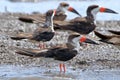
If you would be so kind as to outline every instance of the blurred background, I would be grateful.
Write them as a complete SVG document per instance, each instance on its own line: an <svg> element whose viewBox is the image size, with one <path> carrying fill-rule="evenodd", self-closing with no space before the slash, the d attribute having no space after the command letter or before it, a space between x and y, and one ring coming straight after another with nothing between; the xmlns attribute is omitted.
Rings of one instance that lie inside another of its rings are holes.
<svg viewBox="0 0 120 80"><path fill-rule="evenodd" d="M113 0L0 0L0 12L7 12L22 13L29 13L29 14L33 12L37 12L44 13L48 10L50 9L54 9L58 7L56 6L58 6L60 2L66 2L70 4L72 6L83 16L87 15L86 14L86 10L89 5L95 4L105 7L109 8L119 13L120 13L120 3L119 5L120 1L119 0L116 2ZM106 13L104 14L97 14L100 16L97 16L97 20L120 20L120 15L110 14L106 14ZM72 13L67 12L68 15L69 13L68 18L69 19L71 19L77 16L78 15L76 15Z"/></svg>

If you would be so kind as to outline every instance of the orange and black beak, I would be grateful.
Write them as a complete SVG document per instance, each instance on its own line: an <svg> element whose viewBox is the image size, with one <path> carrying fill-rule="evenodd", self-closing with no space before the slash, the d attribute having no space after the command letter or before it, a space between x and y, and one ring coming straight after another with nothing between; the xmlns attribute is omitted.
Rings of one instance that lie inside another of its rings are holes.
<svg viewBox="0 0 120 80"><path fill-rule="evenodd" d="M79 40L80 45L82 42L92 44L99 45L99 44L92 40L87 38L84 36L82 36Z"/></svg>
<svg viewBox="0 0 120 80"><path fill-rule="evenodd" d="M86 43L92 44L99 45L99 44L92 40L87 38L85 42Z"/></svg>
<svg viewBox="0 0 120 80"><path fill-rule="evenodd" d="M99 11L102 12L110 13L117 14L118 14L118 13L110 9L102 7L100 7Z"/></svg>
<svg viewBox="0 0 120 80"><path fill-rule="evenodd" d="M72 7L68 7L68 11L72 12L80 16L82 16Z"/></svg>

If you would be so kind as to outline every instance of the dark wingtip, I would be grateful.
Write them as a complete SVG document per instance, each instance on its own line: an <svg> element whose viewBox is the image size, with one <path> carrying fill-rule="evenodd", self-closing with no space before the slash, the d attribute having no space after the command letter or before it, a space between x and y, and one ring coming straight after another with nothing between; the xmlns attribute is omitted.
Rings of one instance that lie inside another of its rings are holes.
<svg viewBox="0 0 120 80"><path fill-rule="evenodd" d="M16 51L15 53L26 56L33 57L35 56L31 54L26 53L28 52Z"/></svg>
<svg viewBox="0 0 120 80"><path fill-rule="evenodd" d="M35 57L37 55L35 53L26 49L20 48L15 48L16 50L15 54L16 53L22 55L28 56L31 57Z"/></svg>
<svg viewBox="0 0 120 80"><path fill-rule="evenodd" d="M94 31L95 35L100 38L104 40L104 39L108 39L110 37L105 35L104 35L96 31Z"/></svg>
<svg viewBox="0 0 120 80"><path fill-rule="evenodd" d="M21 40L26 38L14 37L10 37L11 39L16 40Z"/></svg>
<svg viewBox="0 0 120 80"><path fill-rule="evenodd" d="M17 19L23 22L32 23L33 23L33 20L31 19L20 17Z"/></svg>
<svg viewBox="0 0 120 80"><path fill-rule="evenodd" d="M114 34L120 35L120 31L108 30L110 32Z"/></svg>

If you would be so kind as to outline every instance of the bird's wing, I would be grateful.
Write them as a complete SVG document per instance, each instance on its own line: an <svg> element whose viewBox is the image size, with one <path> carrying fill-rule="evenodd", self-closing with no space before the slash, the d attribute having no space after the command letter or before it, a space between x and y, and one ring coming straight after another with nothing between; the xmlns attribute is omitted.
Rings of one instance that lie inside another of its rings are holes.
<svg viewBox="0 0 120 80"><path fill-rule="evenodd" d="M18 20L19 20L23 22L31 23L40 22L44 22L45 20L45 15L41 14L33 14L29 15L25 15L19 16Z"/></svg>
<svg viewBox="0 0 120 80"><path fill-rule="evenodd" d="M15 47L14 49L17 51L15 53L22 55L33 57L45 57L54 58L56 50L61 49L61 47L56 47L52 48L54 47L50 48L47 48L42 50L38 49L33 49L19 48Z"/></svg>
<svg viewBox="0 0 120 80"><path fill-rule="evenodd" d="M47 49L42 50L38 49L32 49L20 48L15 48L16 52L15 53L22 55L33 57L44 57L45 56L47 51L49 50Z"/></svg>
<svg viewBox="0 0 120 80"><path fill-rule="evenodd" d="M16 40L27 39L31 39L32 37L32 33L17 33L19 34L15 34L11 36L11 39Z"/></svg>
<svg viewBox="0 0 120 80"><path fill-rule="evenodd" d="M110 32L117 35L120 35L120 31L108 30Z"/></svg>
<svg viewBox="0 0 120 80"><path fill-rule="evenodd" d="M100 38L102 39L99 41L105 42L111 44L120 45L120 36L118 35L104 35L96 31L93 32L95 32L95 36L96 35Z"/></svg>
<svg viewBox="0 0 120 80"><path fill-rule="evenodd" d="M72 23L79 23L77 22L82 23L87 23L87 19L84 17L80 18L82 17L77 17L69 21Z"/></svg>
<svg viewBox="0 0 120 80"><path fill-rule="evenodd" d="M104 40L107 39L111 39L112 36L102 34L97 31L94 31L95 35Z"/></svg>

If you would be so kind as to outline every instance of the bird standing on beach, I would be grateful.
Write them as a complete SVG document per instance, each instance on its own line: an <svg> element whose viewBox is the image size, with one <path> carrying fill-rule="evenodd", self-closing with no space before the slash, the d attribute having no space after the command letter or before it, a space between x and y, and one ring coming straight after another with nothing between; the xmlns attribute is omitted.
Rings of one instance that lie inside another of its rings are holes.
<svg viewBox="0 0 120 80"><path fill-rule="evenodd" d="M81 36L78 34L71 34L68 38L68 40L66 44L67 45L61 46L56 46L51 48L43 49L45 50L34 49L30 49L20 48L16 48L16 53L19 54L32 57L36 57L34 58L38 57L53 58L54 60L63 61L64 62L70 60L76 56L79 52L80 46L79 44ZM62 71L66 72L66 69L65 64L61 63L59 64L60 72L62 72ZM97 44L95 42L89 39L87 39L86 43Z"/></svg>
<svg viewBox="0 0 120 80"><path fill-rule="evenodd" d="M56 10L49 10L46 14L46 20L44 26L38 28L32 33L21 33L14 35L16 36L11 36L11 39L16 40L27 39L37 41L39 42L40 41L44 42L49 41L54 37L55 33L53 25L53 18L56 13Z"/></svg>
<svg viewBox="0 0 120 80"><path fill-rule="evenodd" d="M94 22L96 18L96 14L99 12L103 13L103 12L116 14L118 13L110 9L102 7L100 7L97 5L90 5L87 9L86 14L87 12L87 16L85 17L77 17L69 21L56 21L54 22L55 26L54 25L55 30L68 30L76 32L82 34L82 35L86 35L95 30L96 26ZM84 41L86 38L87 37L83 36L81 39Z"/></svg>
<svg viewBox="0 0 120 80"><path fill-rule="evenodd" d="M98 31L94 31L96 36L97 36L102 39L100 41L105 42L105 43L109 43L109 44L118 45L120 46L120 35L117 35L117 34L120 34L120 31L112 31L112 30L109 30L110 32L115 33L114 35L105 35L105 34L101 34L101 33L99 33ZM118 33L116 34L116 33Z"/></svg>
<svg viewBox="0 0 120 80"><path fill-rule="evenodd" d="M61 2L56 10L56 13L53 19L53 20L64 21L66 19L67 15L65 14L67 10L68 11L73 12L74 13L80 16L81 16L76 10L67 3L63 2ZM18 19L21 21L31 23L38 22L42 22L40 21L44 19L46 15L42 14L33 14L31 15L20 16ZM48 9L47 13L49 11ZM44 22L44 21L43 20L43 22Z"/></svg>

